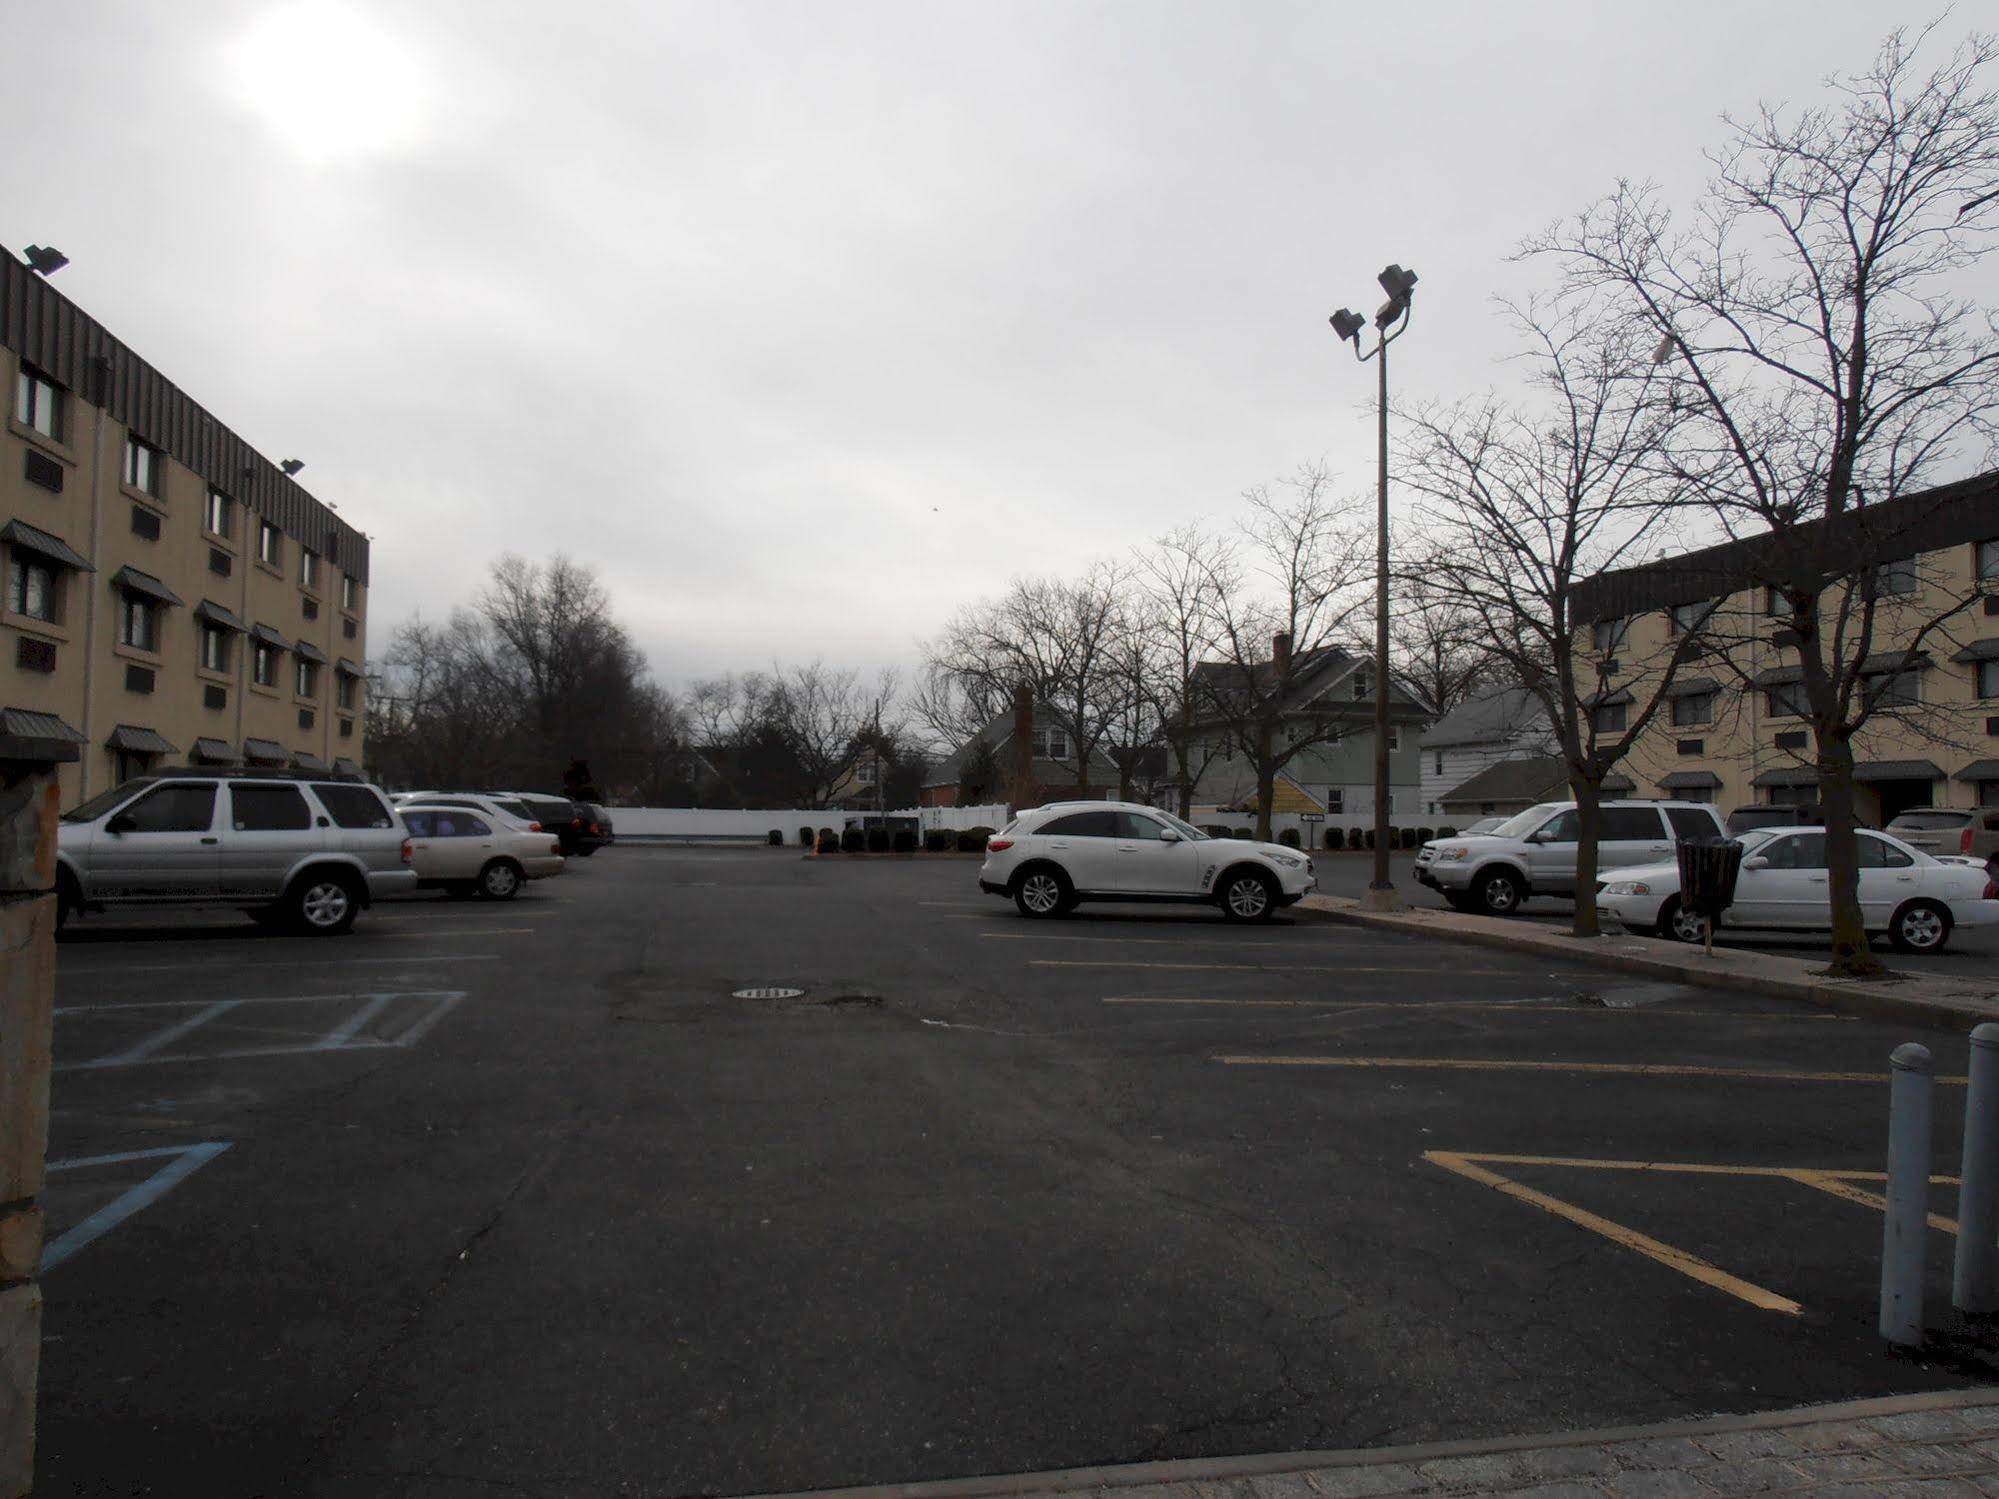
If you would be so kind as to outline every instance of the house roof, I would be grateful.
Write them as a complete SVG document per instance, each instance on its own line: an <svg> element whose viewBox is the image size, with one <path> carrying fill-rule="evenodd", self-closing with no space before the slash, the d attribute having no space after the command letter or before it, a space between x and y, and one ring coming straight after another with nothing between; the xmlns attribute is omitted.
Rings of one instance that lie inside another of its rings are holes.
<svg viewBox="0 0 1999 1499"><path fill-rule="evenodd" d="M1006 767L1005 747L1013 738L1013 711L1010 705L993 717L976 735L948 755L929 771L921 784L925 787L957 785L962 782L965 761L974 744L982 740L992 748L1003 773ZM1073 755L1060 760L1038 756L1032 763L1032 777L1038 784L1052 786L1075 782L1078 763ZM1100 751L1090 755L1089 774L1092 785L1117 785L1120 779L1117 765ZM1044 705L1036 704L1036 723L1046 727L1053 715Z"/></svg>
<svg viewBox="0 0 1999 1499"><path fill-rule="evenodd" d="M1547 715L1544 704L1529 689L1519 686L1504 686L1460 703L1421 736L1420 748L1428 750L1489 743L1503 743Z"/></svg>
<svg viewBox="0 0 1999 1499"><path fill-rule="evenodd" d="M1210 767L1213 776L1203 776L1197 803L1220 812L1249 812L1255 810L1257 793L1254 769L1240 760ZM1279 771L1273 782L1272 812L1276 814L1325 813L1326 804L1289 775Z"/></svg>
<svg viewBox="0 0 1999 1499"><path fill-rule="evenodd" d="M1441 803L1539 802L1567 789L1567 775L1562 759L1554 756L1529 756L1495 762L1439 798Z"/></svg>

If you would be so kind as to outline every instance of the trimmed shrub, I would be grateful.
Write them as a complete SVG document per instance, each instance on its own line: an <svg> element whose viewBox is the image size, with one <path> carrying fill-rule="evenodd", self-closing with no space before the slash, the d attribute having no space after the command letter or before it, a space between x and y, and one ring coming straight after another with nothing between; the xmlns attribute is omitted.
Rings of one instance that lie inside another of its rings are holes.
<svg viewBox="0 0 1999 1499"><path fill-rule="evenodd" d="M1336 828L1327 828L1324 833L1324 846L1329 850L1339 850L1345 848L1345 835L1342 829Z"/></svg>
<svg viewBox="0 0 1999 1499"><path fill-rule="evenodd" d="M821 828L818 833L816 847L819 854L836 853L840 851L840 842L838 834L832 828Z"/></svg>
<svg viewBox="0 0 1999 1499"><path fill-rule="evenodd" d="M1442 826L1437 831L1436 836L1441 839L1451 838L1457 836L1457 829L1449 826Z"/></svg>
<svg viewBox="0 0 1999 1499"><path fill-rule="evenodd" d="M987 841L993 830L989 828L976 827L958 832L955 842L956 851L962 853L978 853L984 851Z"/></svg>
<svg viewBox="0 0 1999 1499"><path fill-rule="evenodd" d="M1432 841L1437 836L1435 830L1430 828L1417 828L1417 839L1419 843L1426 843Z"/></svg>
<svg viewBox="0 0 1999 1499"><path fill-rule="evenodd" d="M857 828L848 828L841 835L841 847L843 852L852 853L864 852L866 840L861 830Z"/></svg>
<svg viewBox="0 0 1999 1499"><path fill-rule="evenodd" d="M867 829L866 836L867 850L872 853L885 853L891 850L891 839L888 829L881 827Z"/></svg>
<svg viewBox="0 0 1999 1499"><path fill-rule="evenodd" d="M798 832L798 840L800 845L808 848L813 846L815 842L814 830L809 827L799 827Z"/></svg>
<svg viewBox="0 0 1999 1499"><path fill-rule="evenodd" d="M1201 829L1211 837L1221 839L1227 839L1233 836L1232 831L1225 825L1209 825Z"/></svg>
<svg viewBox="0 0 1999 1499"><path fill-rule="evenodd" d="M1295 849L1301 847L1301 840L1298 831L1287 827L1279 833L1278 842L1284 846Z"/></svg>
<svg viewBox="0 0 1999 1499"><path fill-rule="evenodd" d="M771 846L782 847L784 843L784 838L781 830L773 829L768 832L767 842Z"/></svg>
<svg viewBox="0 0 1999 1499"><path fill-rule="evenodd" d="M1237 827L1231 835L1234 839L1251 842L1254 838L1254 829L1247 827Z"/></svg>
<svg viewBox="0 0 1999 1499"><path fill-rule="evenodd" d="M1358 851L1371 846L1371 831L1356 826L1348 830L1348 849L1354 851Z"/></svg>
<svg viewBox="0 0 1999 1499"><path fill-rule="evenodd" d="M1369 828L1364 831L1364 848L1370 851L1374 850L1376 846L1376 835L1374 829Z"/></svg>
<svg viewBox="0 0 1999 1499"><path fill-rule="evenodd" d="M1404 851L1412 850L1417 846L1416 829L1405 827L1398 830L1397 835L1399 846Z"/></svg>
<svg viewBox="0 0 1999 1499"><path fill-rule="evenodd" d="M899 829L893 835L893 852L900 854L914 853L916 846L916 840L915 833L908 829Z"/></svg>
<svg viewBox="0 0 1999 1499"><path fill-rule="evenodd" d="M932 829L925 834L924 847L926 851L935 853L948 852L953 846L954 840L951 834L941 829Z"/></svg>

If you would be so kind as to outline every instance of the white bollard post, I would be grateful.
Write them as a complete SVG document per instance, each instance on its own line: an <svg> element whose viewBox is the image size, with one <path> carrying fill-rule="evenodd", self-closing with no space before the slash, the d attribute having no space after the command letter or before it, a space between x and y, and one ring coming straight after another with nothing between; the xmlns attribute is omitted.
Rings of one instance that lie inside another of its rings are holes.
<svg viewBox="0 0 1999 1499"><path fill-rule="evenodd" d="M1922 1300L1927 1238L1927 1201L1931 1151L1932 1089L1932 1057L1926 1046L1905 1042L1891 1054L1891 1090L1879 1323L1880 1334L1892 1344L1905 1347L1919 1346L1923 1336Z"/></svg>
<svg viewBox="0 0 1999 1499"><path fill-rule="evenodd" d="M1999 1024L1987 1022L1972 1029L1968 1088L1965 1107L1963 1151L1960 1172L1959 1229L1953 1280L1953 1305L1962 1312L1982 1315L1999 1309L1999 1199L1995 1199L1995 1174L1999 1172Z"/></svg>

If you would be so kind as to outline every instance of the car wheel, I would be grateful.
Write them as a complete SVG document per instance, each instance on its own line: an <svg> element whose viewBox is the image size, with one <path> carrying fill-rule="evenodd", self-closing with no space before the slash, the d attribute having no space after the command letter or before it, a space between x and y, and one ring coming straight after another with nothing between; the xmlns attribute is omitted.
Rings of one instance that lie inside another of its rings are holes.
<svg viewBox="0 0 1999 1499"><path fill-rule="evenodd" d="M1706 933L1703 918L1690 910L1676 897L1669 897L1660 910L1656 930L1659 937L1683 943L1696 944L1705 943Z"/></svg>
<svg viewBox="0 0 1999 1499"><path fill-rule="evenodd" d="M1072 892L1068 879L1058 870L1050 867L1036 867L1023 872L1014 882L1013 897L1020 914L1029 918L1044 919L1061 915L1071 906Z"/></svg>
<svg viewBox="0 0 1999 1499"><path fill-rule="evenodd" d="M289 914L293 924L312 935L340 935L351 929L359 910L360 902L350 876L332 872L313 872L302 877L294 887L289 903Z"/></svg>
<svg viewBox="0 0 1999 1499"><path fill-rule="evenodd" d="M1526 892L1519 877L1508 871L1501 870L1481 877L1475 887L1479 909L1488 915L1509 917L1517 914L1526 897Z"/></svg>
<svg viewBox="0 0 1999 1499"><path fill-rule="evenodd" d="M488 863L481 872L478 881L478 894L485 899L502 901L513 899L523 884L523 875L519 867L510 861L497 859Z"/></svg>
<svg viewBox="0 0 1999 1499"><path fill-rule="evenodd" d="M1238 922L1267 921L1278 907L1278 892L1269 877L1253 870L1239 870L1225 876L1217 895L1226 919Z"/></svg>
<svg viewBox="0 0 1999 1499"><path fill-rule="evenodd" d="M1939 903L1927 900L1915 900L1906 904L1895 913L1890 926L1890 941L1899 950L1914 953L1928 953L1942 950L1946 946L1953 923L1948 909Z"/></svg>

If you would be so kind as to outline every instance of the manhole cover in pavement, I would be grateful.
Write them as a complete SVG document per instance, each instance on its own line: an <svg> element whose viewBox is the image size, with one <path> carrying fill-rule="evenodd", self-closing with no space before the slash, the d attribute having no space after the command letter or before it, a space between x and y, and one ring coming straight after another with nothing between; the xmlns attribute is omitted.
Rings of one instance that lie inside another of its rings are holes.
<svg viewBox="0 0 1999 1499"><path fill-rule="evenodd" d="M766 987L747 988L735 991L732 997L742 1000L786 1000L802 997L804 993L803 989L787 987Z"/></svg>

